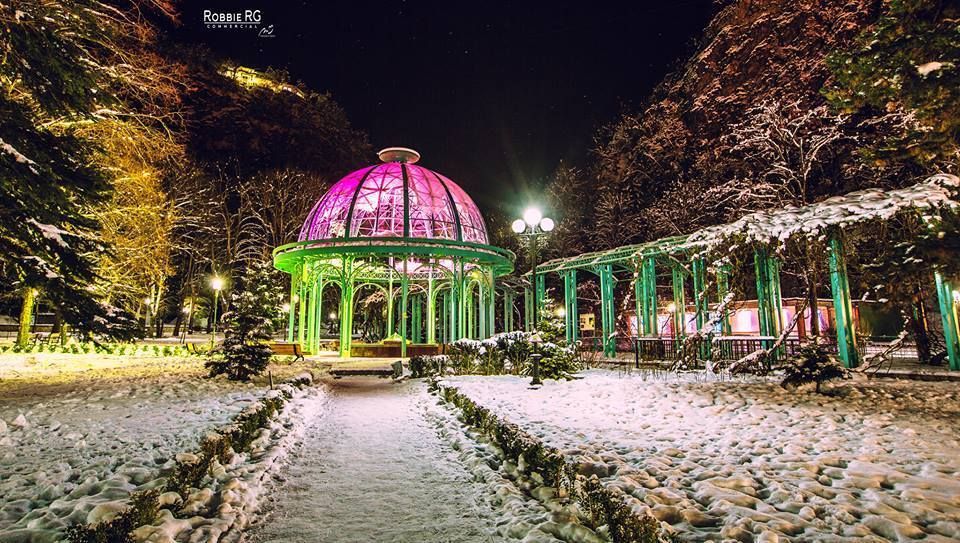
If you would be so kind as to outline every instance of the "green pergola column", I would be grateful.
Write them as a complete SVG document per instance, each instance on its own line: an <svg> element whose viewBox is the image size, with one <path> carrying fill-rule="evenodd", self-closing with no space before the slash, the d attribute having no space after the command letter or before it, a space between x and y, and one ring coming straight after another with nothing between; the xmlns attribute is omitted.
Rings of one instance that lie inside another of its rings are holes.
<svg viewBox="0 0 960 543"><path fill-rule="evenodd" d="M295 331L296 312L296 307L298 299L297 294L300 273L299 272L299 265L297 270L291 275L290 281L291 279L289 299L288 323L286 340L291 343L293 342Z"/></svg>
<svg viewBox="0 0 960 543"><path fill-rule="evenodd" d="M310 291L308 305L307 324L307 334L305 350L314 353L315 339L317 332L317 304L319 285L319 278L314 274L311 279Z"/></svg>
<svg viewBox="0 0 960 543"><path fill-rule="evenodd" d="M421 343L423 335L422 316L422 297L419 295L413 295L411 301L411 314L412 330L411 343Z"/></svg>
<svg viewBox="0 0 960 543"><path fill-rule="evenodd" d="M513 309L514 305L514 295L511 291L505 290L503 298L503 313L504 311L503 323L505 332L510 332L514 331L514 313Z"/></svg>
<svg viewBox="0 0 960 543"><path fill-rule="evenodd" d="M496 334L495 318L496 304L496 279L493 271L492 270L488 272L488 278L489 284L487 304L486 308L487 314L487 332L485 337L491 337Z"/></svg>
<svg viewBox="0 0 960 543"><path fill-rule="evenodd" d="M533 290L529 287L524 287L524 327L526 332L532 332L534 328L533 321Z"/></svg>
<svg viewBox="0 0 960 543"><path fill-rule="evenodd" d="M730 265L721 265L717 271L718 303L722 305L729 292ZM720 320L722 335L731 335L732 330L729 318L729 309L723 308Z"/></svg>
<svg viewBox="0 0 960 543"><path fill-rule="evenodd" d="M754 258L757 290L758 318L760 335L777 337L781 330L782 303L780 296L780 278L779 274L780 266L778 260L770 256L766 247L756 248ZM767 340L768 347L772 340Z"/></svg>
<svg viewBox="0 0 960 543"><path fill-rule="evenodd" d="M400 325L401 347L401 358L407 358L408 330L408 307L409 289L408 260L404 257L403 264L403 271L401 279L401 296Z"/></svg>
<svg viewBox="0 0 960 543"><path fill-rule="evenodd" d="M574 269L563 272L564 286L565 320L565 331L566 340L568 345L574 344L579 338L579 321L577 295L577 271Z"/></svg>
<svg viewBox="0 0 960 543"><path fill-rule="evenodd" d="M302 349L305 348L306 319L307 311L307 283L308 271L307 266L302 266L301 271L301 278L298 282L299 294L299 303L297 333L297 339Z"/></svg>
<svg viewBox="0 0 960 543"><path fill-rule="evenodd" d="M316 300L314 304L313 319L314 324L311 337L309 352L316 353L319 349L319 337L321 332L323 320L322 306L323 294L326 283L322 276L318 276L315 284Z"/></svg>
<svg viewBox="0 0 960 543"><path fill-rule="evenodd" d="M343 358L349 358L351 351L353 318L354 308L354 289L353 260L345 257L341 271L340 284L341 293L339 318L340 322L340 342L339 355Z"/></svg>
<svg viewBox="0 0 960 543"><path fill-rule="evenodd" d="M831 282L831 292L833 300L835 315L838 351L838 355L846 367L851 368L859 364L856 342L856 336L843 243L839 233L836 233L830 237L827 249L829 260L829 267Z"/></svg>
<svg viewBox="0 0 960 543"><path fill-rule="evenodd" d="M534 313L535 319L542 319L545 308L545 274L541 273L537 273L535 282L536 288L536 296L535 300L537 305ZM535 327L539 326L539 322L534 322Z"/></svg>
<svg viewBox="0 0 960 543"><path fill-rule="evenodd" d="M472 286L467 288L465 293L466 319L467 324L465 337L472 339L476 339L476 302L474 298L474 290ZM477 288L479 289L479 284Z"/></svg>
<svg viewBox="0 0 960 543"><path fill-rule="evenodd" d="M693 284L694 298L696 310L696 323L698 332L702 331L709 321L709 308L707 288L707 267L706 260L701 257L697 257L691 262ZM702 360L710 359L711 353L711 341L705 341L701 343L699 354ZM708 335L712 332L708 330Z"/></svg>
<svg viewBox="0 0 960 543"><path fill-rule="evenodd" d="M651 255L644 255L642 259L640 274L641 287L640 291L642 324L642 334L646 337L654 337L659 336L657 308L656 275L656 264L655 257Z"/></svg>
<svg viewBox="0 0 960 543"><path fill-rule="evenodd" d="M427 326L426 343L432 344L436 343L436 294L434 290L434 281L432 275L428 278L427 303Z"/></svg>
<svg viewBox="0 0 960 543"><path fill-rule="evenodd" d="M685 271L681 264L674 262L671 267L674 310L672 315L673 323L674 339L684 338L686 334L685 325L685 288L684 281Z"/></svg>
<svg viewBox="0 0 960 543"><path fill-rule="evenodd" d="M442 339L443 343L450 343L451 339L450 327L451 306L449 292L449 290L444 290L440 295L442 299L441 308L442 330Z"/></svg>
<svg viewBox="0 0 960 543"><path fill-rule="evenodd" d="M608 264L599 266L598 273L600 277L601 303L601 321L603 337L602 340L604 356L612 358L616 356L615 320L614 303L614 280L612 266Z"/></svg>
<svg viewBox="0 0 960 543"><path fill-rule="evenodd" d="M388 259L389 271L388 282L388 286L386 294L386 300L387 304L386 313L387 315L385 336L388 337L392 336L395 328L394 323L394 289L393 285L394 279L394 272L390 256Z"/></svg>
<svg viewBox="0 0 960 543"><path fill-rule="evenodd" d="M943 278L940 272L936 272L935 277L938 300L950 369L954 371L960 370L960 331L958 331L958 324L955 299L951 283Z"/></svg>

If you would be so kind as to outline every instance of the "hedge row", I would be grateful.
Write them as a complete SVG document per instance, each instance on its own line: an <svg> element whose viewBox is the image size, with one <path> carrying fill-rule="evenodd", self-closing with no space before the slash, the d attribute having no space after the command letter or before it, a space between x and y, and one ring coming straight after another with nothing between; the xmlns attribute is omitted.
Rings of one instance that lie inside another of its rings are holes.
<svg viewBox="0 0 960 543"><path fill-rule="evenodd" d="M587 514L590 528L597 529L604 525L613 543L660 543L673 540L661 530L659 521L649 515L638 515L631 510L626 501L626 495L619 489L606 487L595 474L589 478L578 473L575 465L570 463L560 451L546 445L542 441L526 432L517 425L501 419L454 388L443 386L434 381L432 388L445 400L461 410L464 421L493 439L509 459L518 461L522 458L529 471L539 473L546 484L557 489L557 495L576 501Z"/></svg>
<svg viewBox="0 0 960 543"><path fill-rule="evenodd" d="M177 492L185 503L191 489L199 488L215 463L227 464L234 453L247 452L261 430L266 427L273 416L280 411L292 395L288 387L281 387L276 394L269 395L253 406L244 410L229 424L205 437L196 453L184 456L185 460L178 460L170 470L162 487L132 493L130 500L130 505L111 519L93 524L77 524L70 527L65 534L71 543L129 543L133 541L131 532L139 527L153 522L160 509L159 496L165 492ZM288 382L293 386L298 387L310 384L308 378L299 378Z"/></svg>

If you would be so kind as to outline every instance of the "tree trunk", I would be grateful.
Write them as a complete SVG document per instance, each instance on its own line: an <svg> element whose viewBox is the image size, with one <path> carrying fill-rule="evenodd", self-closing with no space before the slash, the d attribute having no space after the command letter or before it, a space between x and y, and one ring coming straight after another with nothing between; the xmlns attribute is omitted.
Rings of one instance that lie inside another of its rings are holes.
<svg viewBox="0 0 960 543"><path fill-rule="evenodd" d="M54 311L54 329L59 337L58 341L61 346L66 345L67 341L67 326L64 321L61 313L59 309Z"/></svg>
<svg viewBox="0 0 960 543"><path fill-rule="evenodd" d="M911 310L909 313L911 330L915 340L918 359L921 364L926 364L930 362L932 358L931 351L931 342L926 313L924 305L924 295L922 290L917 284L914 288L914 294L911 300Z"/></svg>
<svg viewBox="0 0 960 543"><path fill-rule="evenodd" d="M24 290L17 338L16 345L22 348L27 346L31 338L31 324L37 292L35 288L29 287Z"/></svg>

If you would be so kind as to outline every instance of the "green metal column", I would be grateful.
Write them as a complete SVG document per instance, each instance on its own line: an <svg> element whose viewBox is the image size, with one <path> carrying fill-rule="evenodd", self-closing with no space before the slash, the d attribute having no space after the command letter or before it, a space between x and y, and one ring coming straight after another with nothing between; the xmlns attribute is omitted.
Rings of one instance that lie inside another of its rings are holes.
<svg viewBox="0 0 960 543"><path fill-rule="evenodd" d="M289 300L288 323L286 341L292 343L294 338L294 332L296 316L297 293L299 278L299 267L290 277L291 282L290 287Z"/></svg>
<svg viewBox="0 0 960 543"><path fill-rule="evenodd" d="M856 342L856 337L843 242L838 232L830 237L828 245L829 268L831 281L831 290L835 313L838 353L845 366L849 368L855 367L859 364Z"/></svg>
<svg viewBox="0 0 960 543"><path fill-rule="evenodd" d="M326 282L322 276L318 276L316 283L316 301L314 305L313 321L314 325L313 333L311 337L309 352L313 353L317 353L319 349L319 340L322 329L323 317L322 306L323 294L326 284Z"/></svg>
<svg viewBox="0 0 960 543"><path fill-rule="evenodd" d="M488 328L486 337L491 337L496 334L496 322L495 318L496 306L496 279L493 271L491 269L488 273L489 286L487 306L487 318Z"/></svg>
<svg viewBox="0 0 960 543"><path fill-rule="evenodd" d="M307 284L308 270L306 264L301 271L301 278L299 282L299 302L298 321L297 332L298 342L303 350L305 347L305 341L307 308L306 304L307 300Z"/></svg>
<svg viewBox="0 0 960 543"><path fill-rule="evenodd" d="M767 248L757 248L755 252L755 269L757 289L758 316L760 335L775 337L779 335L782 329L782 303L780 293L780 266L778 260L770 256Z"/></svg>
<svg viewBox="0 0 960 543"><path fill-rule="evenodd" d="M387 316L386 325L385 336L389 337L393 335L395 327L394 324L394 291L393 284L394 280L393 273L392 257L388 257L387 261L390 268L388 278L387 301L387 307L386 312Z"/></svg>
<svg viewBox="0 0 960 543"><path fill-rule="evenodd" d="M436 303L435 299L436 295L434 291L434 281L432 275L428 279L427 302L427 330L426 343L432 344L436 343Z"/></svg>
<svg viewBox="0 0 960 543"><path fill-rule="evenodd" d="M611 358L616 356L615 320L614 299L614 279L611 265L600 265L598 271L600 278L601 302L601 320L603 337L602 339L604 356Z"/></svg>
<svg viewBox="0 0 960 543"><path fill-rule="evenodd" d="M353 317L354 307L353 301L354 295L353 259L348 257L344 259L340 280L341 297L340 306L340 346L339 353L341 358L349 358L351 350Z"/></svg>
<svg viewBox="0 0 960 543"><path fill-rule="evenodd" d="M476 339L476 317L475 313L476 305L473 294L474 290L472 287L468 287L465 294L466 316L466 332L465 337L472 339Z"/></svg>
<svg viewBox="0 0 960 543"><path fill-rule="evenodd" d="M315 353L314 347L316 343L316 337L318 333L317 324L317 304L319 285L320 281L316 274L313 274L311 283L308 307L308 331L305 348L308 352Z"/></svg>
<svg viewBox="0 0 960 543"><path fill-rule="evenodd" d="M721 265L717 272L718 300L718 304L723 304L729 292L729 287L730 265ZM720 321L721 325L721 331L723 335L727 336L732 334L732 330L729 318L729 310L724 308Z"/></svg>
<svg viewBox="0 0 960 543"><path fill-rule="evenodd" d="M685 295L685 290L684 279L685 271L679 263L673 263L671 268L674 310L672 315L673 321L673 336L675 340L686 336Z"/></svg>
<svg viewBox="0 0 960 543"><path fill-rule="evenodd" d="M579 338L579 321L577 295L577 270L568 270L563 273L564 285L565 317L565 324L566 340L568 345L574 344Z"/></svg>
<svg viewBox="0 0 960 543"><path fill-rule="evenodd" d="M534 328L533 324L533 292L531 288L525 286L524 293L524 328L526 332L532 332Z"/></svg>
<svg viewBox="0 0 960 543"><path fill-rule="evenodd" d="M956 301L951 283L943 278L940 272L935 272L935 279L940 311L950 370L955 371L960 370L960 332L958 328Z"/></svg>
<svg viewBox="0 0 960 543"><path fill-rule="evenodd" d="M709 322L709 310L706 275L707 275L707 268L706 261L703 257L693 258L691 265L693 280L694 299L696 310L696 323L698 332L702 332L704 328ZM709 359L711 355L711 341L705 341L701 343L699 353L700 357L703 361ZM705 331L709 336L712 336L712 330Z"/></svg>
<svg viewBox="0 0 960 543"><path fill-rule="evenodd" d="M400 320L401 352L401 358L407 358L407 345L409 340L408 333L408 305L409 289L408 260L404 257L403 264L403 271L401 279L401 297Z"/></svg>
<svg viewBox="0 0 960 543"><path fill-rule="evenodd" d="M418 294L411 297L411 314L412 328L411 343L419 344L423 342L422 311L422 296Z"/></svg>
<svg viewBox="0 0 960 543"><path fill-rule="evenodd" d="M506 332L510 332L514 331L514 294L506 289L504 292L503 306L504 318L503 316L504 330Z"/></svg>
<svg viewBox="0 0 960 543"><path fill-rule="evenodd" d="M646 255L642 258L641 271L641 303L643 335L647 337L657 337L659 333L657 306L656 277L656 261L654 256L650 255Z"/></svg>
<svg viewBox="0 0 960 543"><path fill-rule="evenodd" d="M467 282L464 270L463 262L460 262L459 274L457 279L458 283L457 288L457 314L456 339L459 339L468 337L468 331L467 310L469 298L469 292L467 288Z"/></svg>
<svg viewBox="0 0 960 543"><path fill-rule="evenodd" d="M537 319L542 319L545 308L545 274L539 272L536 276L536 309L534 313ZM539 326L539 322L534 322L534 326L535 328Z"/></svg>
<svg viewBox="0 0 960 543"><path fill-rule="evenodd" d="M451 304L449 298L449 290L444 290L441 295L442 301L441 305L442 315L442 339L443 343L449 343L451 340L451 336L450 332L451 328L450 324Z"/></svg>

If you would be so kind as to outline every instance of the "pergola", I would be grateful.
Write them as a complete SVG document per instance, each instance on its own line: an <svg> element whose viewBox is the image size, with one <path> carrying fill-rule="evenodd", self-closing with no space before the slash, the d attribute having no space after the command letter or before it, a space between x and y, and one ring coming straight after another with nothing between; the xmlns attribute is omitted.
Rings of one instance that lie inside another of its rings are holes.
<svg viewBox="0 0 960 543"><path fill-rule="evenodd" d="M826 242L831 291L836 321L837 353L846 366L853 367L859 363L846 260L848 248L844 241L844 231L855 226L890 219L906 213L915 213L922 221L933 223L941 210L958 208L957 196L960 180L953 175L937 175L909 188L897 190L870 189L828 199L817 204L752 213L732 223L703 229L691 234L548 261L538 267L536 276L524 291L528 308L532 301L532 288L537 290L536 301L544 300L546 274L556 273L563 279L567 342L577 341L579 333L576 290L579 271L600 277L602 347L605 356L616 356L614 292L618 272L633 282L639 336L657 338L657 270L669 270L675 307L673 331L681 338L685 333L685 281L692 280L697 330L703 329L711 317L709 309L708 273L714 276L716 298L720 303L727 295L732 271L722 258L727 252L745 250L752 251L757 294L758 319L761 337L776 337L784 327L780 283L781 259L776 255L782 245L815 238ZM960 347L953 290L947 278L935 272L936 288L951 370L960 370ZM725 314L717 318L722 335L730 334L729 315ZM709 343L700 355L709 358ZM528 318L525 324L529 331L534 325Z"/></svg>
<svg viewBox="0 0 960 543"><path fill-rule="evenodd" d="M379 153L382 163L354 171L333 185L312 209L305 222L297 242L278 247L274 252L275 267L292 275L288 341L297 341L306 352L317 352L321 346L321 327L324 321L322 302L325 289L331 286L339 291L339 356L350 357L358 291L362 289L379 289L384 293L387 306L386 337L399 341L401 356L407 356L408 343L433 345L466 337L482 338L494 334L497 278L512 272L515 257L512 252L489 245L485 221L473 201L457 184L442 175L415 164L421 155L406 148L387 148ZM505 301L512 308L513 288L501 286Z"/></svg>

